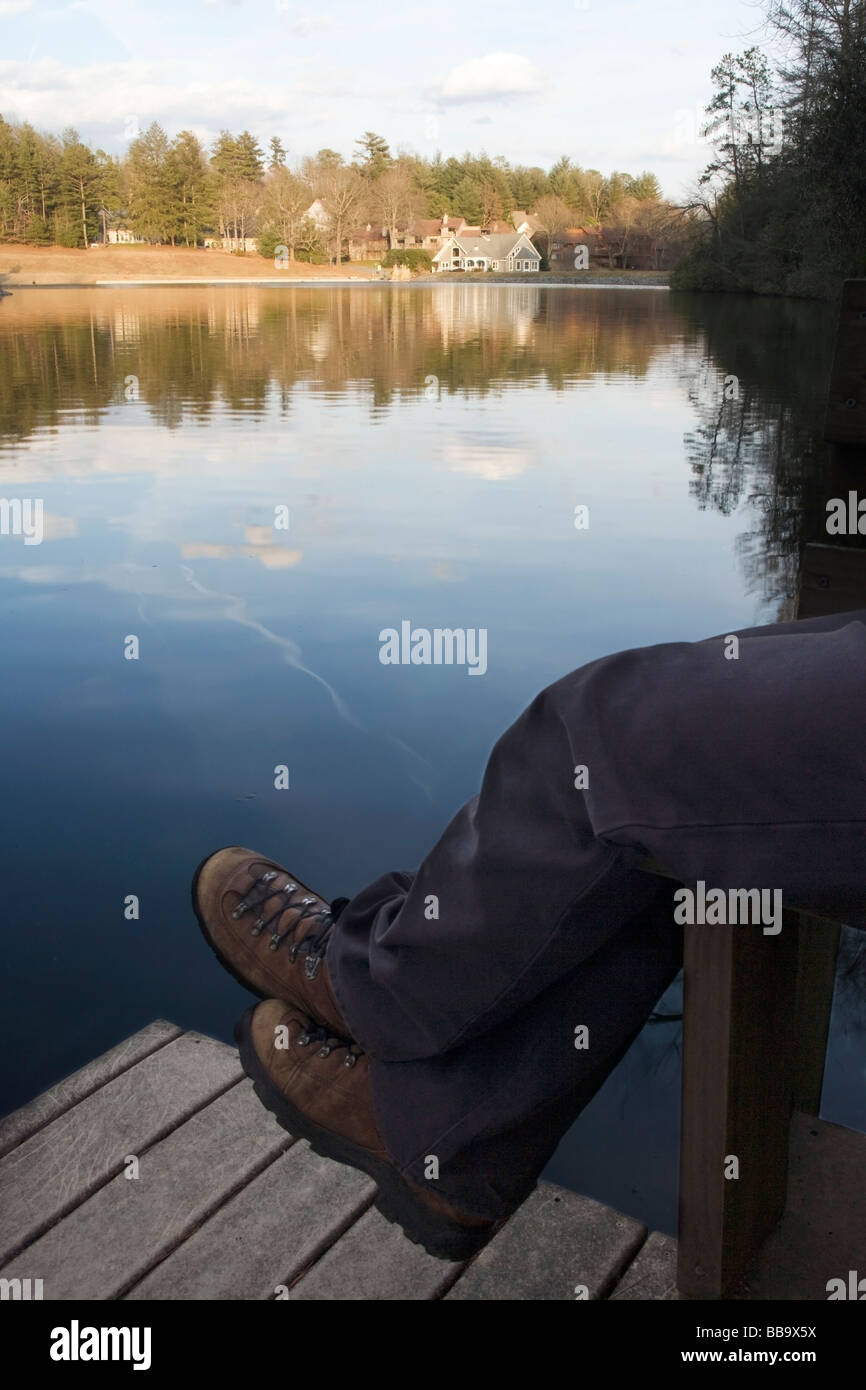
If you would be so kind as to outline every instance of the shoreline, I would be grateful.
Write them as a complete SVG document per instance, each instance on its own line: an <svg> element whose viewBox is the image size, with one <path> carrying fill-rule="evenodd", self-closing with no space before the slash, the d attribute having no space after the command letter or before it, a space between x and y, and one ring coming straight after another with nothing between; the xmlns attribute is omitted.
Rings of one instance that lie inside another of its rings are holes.
<svg viewBox="0 0 866 1390"><path fill-rule="evenodd" d="M148 278L92 281L57 281L26 284L7 279L3 285L5 292L0 298L9 297L20 291L45 290L77 290L180 287L296 289L347 287L405 289L464 284L505 286L530 284L542 288L660 290L667 291L671 289L669 282L631 280L623 278L605 277L577 280L562 278L542 278L537 275L516 278L488 273L484 275L458 277L434 275L406 281L355 277L321 277L310 279L275 280L267 278Z"/></svg>
<svg viewBox="0 0 866 1390"><path fill-rule="evenodd" d="M295 261L283 268L258 255L237 256L216 249L155 247L98 246L89 250L57 247L35 247L19 243L1 243L0 248L0 288L13 292L25 289L111 289L179 286L206 287L247 285L267 289L371 286L400 287L437 284L510 284L590 288L669 288L670 274L665 271L625 271L596 266L586 270L553 270L521 274L514 272L459 273L453 272L423 272L405 279L379 273L375 262L356 262L317 266Z"/></svg>

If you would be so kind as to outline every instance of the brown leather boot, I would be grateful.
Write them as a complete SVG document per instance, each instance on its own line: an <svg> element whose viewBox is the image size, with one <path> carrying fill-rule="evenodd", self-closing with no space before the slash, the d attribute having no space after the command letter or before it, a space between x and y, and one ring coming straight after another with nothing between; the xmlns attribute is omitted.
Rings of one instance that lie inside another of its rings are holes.
<svg viewBox="0 0 866 1390"><path fill-rule="evenodd" d="M401 1176L387 1152L376 1122L367 1056L354 1043L330 1035L291 1005L279 1000L269 999L250 1008L237 1023L235 1033L243 1069L252 1080L259 1099L293 1136L305 1138L316 1152L364 1171L379 1185L375 1205L387 1219L400 1225L411 1240L422 1245L431 1255L450 1260L465 1260L486 1244L502 1223L491 1223L459 1211L428 1188L413 1183Z"/></svg>
<svg viewBox="0 0 866 1390"><path fill-rule="evenodd" d="M297 1007L316 1022L343 1036L350 1032L333 995L324 955L333 923L330 905L279 865L250 850L235 846L219 850L201 862L192 882L192 902L201 930L222 965L245 987L263 998L279 998Z"/></svg>

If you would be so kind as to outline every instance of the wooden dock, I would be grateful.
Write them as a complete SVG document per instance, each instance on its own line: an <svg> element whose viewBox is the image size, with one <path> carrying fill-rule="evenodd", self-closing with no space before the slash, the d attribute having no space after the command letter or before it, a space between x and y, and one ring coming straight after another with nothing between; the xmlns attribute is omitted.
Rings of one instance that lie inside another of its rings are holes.
<svg viewBox="0 0 866 1390"><path fill-rule="evenodd" d="M292 1140L257 1100L231 1046L157 1020L0 1122L0 1278L41 1280L45 1300L439 1300L676 1299L676 1241L592 1200L543 1182L488 1247L465 1266L432 1258L372 1209L374 1186L365 1175L312 1153L306 1142ZM859 1197L866 1154L866 1137L799 1115L793 1126L789 1210L739 1296L826 1299L826 1281L858 1267L866 1247L866 1218Z"/></svg>

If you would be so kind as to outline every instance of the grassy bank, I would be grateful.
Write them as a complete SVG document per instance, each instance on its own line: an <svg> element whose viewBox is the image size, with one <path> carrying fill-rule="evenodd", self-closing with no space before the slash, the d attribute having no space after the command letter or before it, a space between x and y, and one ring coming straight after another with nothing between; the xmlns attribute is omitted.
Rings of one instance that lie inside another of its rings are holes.
<svg viewBox="0 0 866 1390"><path fill-rule="evenodd" d="M102 283L219 282L240 281L275 283L312 280L364 282L380 278L372 263L345 262L339 268L297 262L278 270L271 261L255 254L236 256L219 249L210 250L151 246L97 246L87 250L5 244L0 247L0 284L10 288L36 286L95 286ZM668 285L667 272L595 270L579 272L540 272L532 275L487 273L473 276L464 273L425 275L412 278L423 281L461 283L517 283L617 285Z"/></svg>
<svg viewBox="0 0 866 1390"><path fill-rule="evenodd" d="M371 267L346 263L341 267L319 266L298 262L278 270L271 261L255 254L233 255L220 249L197 249L154 246L96 246L86 250L6 244L0 246L0 282L10 288L17 286L95 285L101 282L170 281L286 280L371 279Z"/></svg>

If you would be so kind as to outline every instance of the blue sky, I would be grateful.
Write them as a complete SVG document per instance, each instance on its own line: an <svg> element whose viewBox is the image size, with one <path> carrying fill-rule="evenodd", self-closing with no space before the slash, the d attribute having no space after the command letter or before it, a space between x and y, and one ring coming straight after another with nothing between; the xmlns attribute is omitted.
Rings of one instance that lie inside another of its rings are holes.
<svg viewBox="0 0 866 1390"><path fill-rule="evenodd" d="M147 4L108 0L0 0L0 114L57 131L70 124L111 153L121 153L135 133L158 119L172 135L187 126L209 143L221 128L250 129L263 141L279 133L293 162L327 144L351 156L354 140L368 128L385 135L394 149L459 155L468 149L546 166L564 152L586 167L656 171L668 196L680 197L707 162L707 148L697 137L701 112L710 94L709 70L725 52L762 42L762 10L755 0L550 0L534 7L512 0L388 4L275 0L150 0Z"/></svg>

